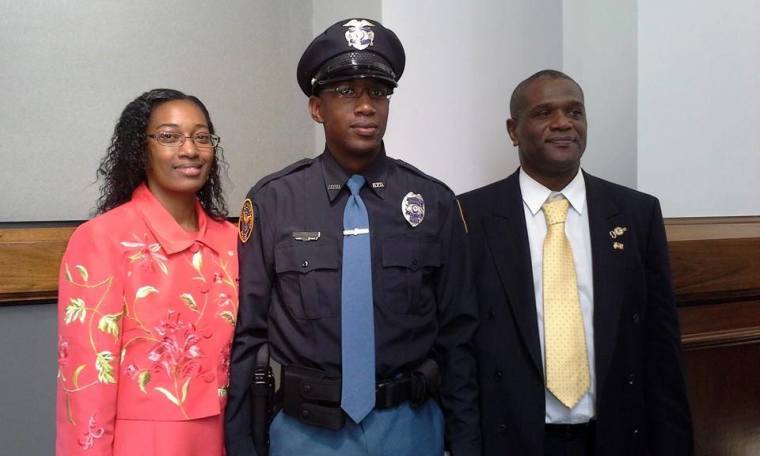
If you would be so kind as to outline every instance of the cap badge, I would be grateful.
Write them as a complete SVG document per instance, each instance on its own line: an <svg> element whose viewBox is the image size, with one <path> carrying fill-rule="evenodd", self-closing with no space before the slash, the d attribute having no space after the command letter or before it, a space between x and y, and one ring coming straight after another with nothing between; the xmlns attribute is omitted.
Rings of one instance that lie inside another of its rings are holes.
<svg viewBox="0 0 760 456"><path fill-rule="evenodd" d="M240 241L243 243L247 242L254 230L254 209L251 199L245 199L238 222L239 234Z"/></svg>
<svg viewBox="0 0 760 456"><path fill-rule="evenodd" d="M425 213L425 203L422 195L410 192L403 198L401 207L402 209L402 213L404 217L412 227L416 227L423 221Z"/></svg>
<svg viewBox="0 0 760 456"><path fill-rule="evenodd" d="M342 26L350 28L345 32L345 37L347 41L347 45L353 47L358 50L363 50L370 46L373 46L374 32L367 28L375 25L369 22L370 21L353 19Z"/></svg>

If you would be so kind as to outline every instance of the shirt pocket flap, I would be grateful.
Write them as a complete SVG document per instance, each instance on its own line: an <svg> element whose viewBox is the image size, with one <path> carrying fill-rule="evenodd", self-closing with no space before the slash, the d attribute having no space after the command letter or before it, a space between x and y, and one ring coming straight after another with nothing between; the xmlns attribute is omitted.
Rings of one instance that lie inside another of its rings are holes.
<svg viewBox="0 0 760 456"><path fill-rule="evenodd" d="M290 272L295 272L306 273L320 269L338 269L339 263L337 246L333 243L324 242L320 243L300 243L295 245L291 244L282 245L275 248L275 269L277 273Z"/></svg>
<svg viewBox="0 0 760 456"><path fill-rule="evenodd" d="M441 246L439 241L430 239L395 238L386 240L382 246L382 263L384 267L403 267L408 269L415 270L426 267L438 267L441 263Z"/></svg>

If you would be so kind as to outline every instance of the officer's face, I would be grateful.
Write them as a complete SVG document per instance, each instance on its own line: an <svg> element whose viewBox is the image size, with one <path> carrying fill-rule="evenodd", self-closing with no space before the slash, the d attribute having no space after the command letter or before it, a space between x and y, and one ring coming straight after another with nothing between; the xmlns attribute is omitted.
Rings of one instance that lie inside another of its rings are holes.
<svg viewBox="0 0 760 456"><path fill-rule="evenodd" d="M212 147L198 147L191 138L185 138L185 142L180 146L170 146L161 144L150 136L147 140L148 164L146 172L148 186L157 198L180 196L194 196L207 181L214 158L214 151ZM186 136L193 136L202 133L209 133L208 122L200 108L194 103L188 100L173 100L161 104L153 108L146 131L147 134L166 133L176 133Z"/></svg>
<svg viewBox="0 0 760 456"><path fill-rule="evenodd" d="M514 145L518 146L521 165L529 175L550 177L574 174L577 170L586 145L587 124L582 93L575 83L566 79L542 79L534 80L524 89L521 96L521 110L512 118L507 121L507 129Z"/></svg>
<svg viewBox="0 0 760 456"><path fill-rule="evenodd" d="M310 97L309 106L312 118L316 121L323 124L328 148L334 154L341 156L366 156L379 152L386 127L389 108L389 97L382 95L388 90L388 86L374 79L357 79L330 84L323 88L317 96Z"/></svg>

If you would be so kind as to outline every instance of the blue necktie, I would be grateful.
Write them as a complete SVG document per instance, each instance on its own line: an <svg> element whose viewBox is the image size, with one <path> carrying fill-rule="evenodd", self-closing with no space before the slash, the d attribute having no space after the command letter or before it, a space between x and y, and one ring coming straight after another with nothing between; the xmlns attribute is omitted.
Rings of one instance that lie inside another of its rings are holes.
<svg viewBox="0 0 760 456"><path fill-rule="evenodd" d="M357 424L375 407L375 346L373 312L371 257L368 213L359 193L366 180L360 175L354 175L346 182L351 194L345 206L343 219L344 233L342 262L341 303L342 390L341 407Z"/></svg>

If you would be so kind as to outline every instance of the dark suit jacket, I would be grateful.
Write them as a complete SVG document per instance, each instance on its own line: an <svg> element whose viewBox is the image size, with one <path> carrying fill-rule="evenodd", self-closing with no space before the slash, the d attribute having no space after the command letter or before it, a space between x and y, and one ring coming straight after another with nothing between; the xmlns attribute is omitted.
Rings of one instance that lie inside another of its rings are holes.
<svg viewBox="0 0 760 456"><path fill-rule="evenodd" d="M666 239L659 202L656 198L585 174L593 268L597 435L596 456L647 455L686 456L693 454L692 429L680 354L680 334L672 290ZM473 254L473 275L479 294L480 328L475 338L478 358L484 455L543 456L545 405L543 367L539 340L530 254L518 172L506 179L462 195L460 199L468 226ZM616 227L628 227L624 234L613 240L611 232ZM613 249L613 242L623 243L623 249Z"/></svg>

